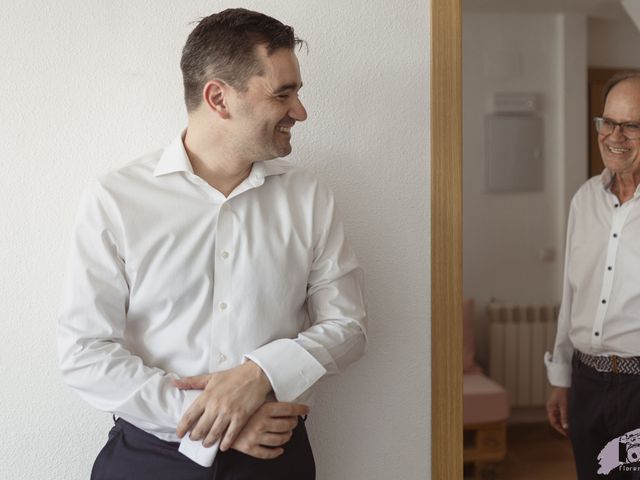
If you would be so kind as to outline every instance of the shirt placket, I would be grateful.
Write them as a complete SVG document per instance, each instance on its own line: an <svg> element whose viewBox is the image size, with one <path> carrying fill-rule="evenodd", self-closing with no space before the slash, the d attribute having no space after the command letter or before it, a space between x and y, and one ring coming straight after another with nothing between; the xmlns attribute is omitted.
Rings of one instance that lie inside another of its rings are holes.
<svg viewBox="0 0 640 480"><path fill-rule="evenodd" d="M603 328L610 301L615 273L615 267L619 244L623 233L623 228L630 211L634 199L622 205L614 194L609 194L608 199L612 204L613 209L611 227L609 233L609 240L607 244L606 258L604 267L602 284L599 301L594 324L592 329L591 342L591 346L598 351L602 349L604 333Z"/></svg>
<svg viewBox="0 0 640 480"><path fill-rule="evenodd" d="M227 369L231 367L229 345L223 340L229 338L230 320L234 307L232 296L231 276L232 272L232 263L234 252L232 248L236 221L233 210L227 200L220 205L216 225L216 237L214 261L214 274L213 307L211 337L210 371L214 372Z"/></svg>

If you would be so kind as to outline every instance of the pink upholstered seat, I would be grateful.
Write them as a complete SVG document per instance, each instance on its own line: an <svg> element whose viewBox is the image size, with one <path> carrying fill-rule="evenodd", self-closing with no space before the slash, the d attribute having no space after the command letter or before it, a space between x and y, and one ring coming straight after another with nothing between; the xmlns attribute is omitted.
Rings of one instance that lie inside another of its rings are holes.
<svg viewBox="0 0 640 480"><path fill-rule="evenodd" d="M508 395L506 391L502 386L480 373L471 373L463 375L463 425L502 421L507 419L509 415L509 406Z"/></svg>

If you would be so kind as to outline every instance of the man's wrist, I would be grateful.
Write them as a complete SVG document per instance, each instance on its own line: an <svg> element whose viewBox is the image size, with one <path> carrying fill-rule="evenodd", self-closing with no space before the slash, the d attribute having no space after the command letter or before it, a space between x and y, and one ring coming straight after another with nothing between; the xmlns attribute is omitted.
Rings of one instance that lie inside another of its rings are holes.
<svg viewBox="0 0 640 480"><path fill-rule="evenodd" d="M259 387L264 393L265 397L273 391L273 388L271 384L269 379L266 374L259 365L252 360L248 359L244 365L251 371L254 376L255 381L258 383Z"/></svg>

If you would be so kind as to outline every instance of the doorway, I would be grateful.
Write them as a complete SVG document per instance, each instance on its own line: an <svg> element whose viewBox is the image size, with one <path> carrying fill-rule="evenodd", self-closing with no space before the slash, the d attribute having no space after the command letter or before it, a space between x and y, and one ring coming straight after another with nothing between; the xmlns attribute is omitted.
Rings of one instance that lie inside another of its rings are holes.
<svg viewBox="0 0 640 480"><path fill-rule="evenodd" d="M477 13L476 23L470 29L467 11L463 12L463 39L475 49L470 56L465 49L463 68L463 101L464 159L463 179L464 203L463 289L466 298L470 290L479 305L477 314L482 316L490 297L517 305L555 303L560 299L566 216L570 199L577 187L588 178L589 138L585 125L593 129L591 118L602 111L593 101L589 112L588 97L596 94L588 86L587 65L598 65L586 48L594 28L586 13L559 15L555 12L522 12L516 7L509 12ZM513 92L536 95L538 102L532 114L541 118L544 126L543 153L544 184L541 189L513 191L505 194L489 194L483 178L485 117L495 112L494 93ZM487 369L489 353L485 318L475 324L485 331L484 344L478 345L480 359ZM614 20L598 20L597 30L612 32ZM468 58L475 63L474 69L467 69ZM540 423L544 429L544 408ZM468 135L477 137L474 141L468 141ZM477 234L484 228L490 233ZM622 45L617 39L611 44ZM508 219L494 222L497 217ZM602 169L597 165L595 174Z"/></svg>

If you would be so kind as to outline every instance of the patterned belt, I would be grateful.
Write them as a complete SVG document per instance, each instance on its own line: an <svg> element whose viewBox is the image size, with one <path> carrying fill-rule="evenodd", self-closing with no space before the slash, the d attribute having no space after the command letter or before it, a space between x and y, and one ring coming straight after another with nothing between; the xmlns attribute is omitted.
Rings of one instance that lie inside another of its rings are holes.
<svg viewBox="0 0 640 480"><path fill-rule="evenodd" d="M616 373L636 375L640 375L640 357L631 357L625 358L617 356L594 356L583 353L579 351L576 351L577 359L583 364L593 368L598 372L607 373Z"/></svg>

